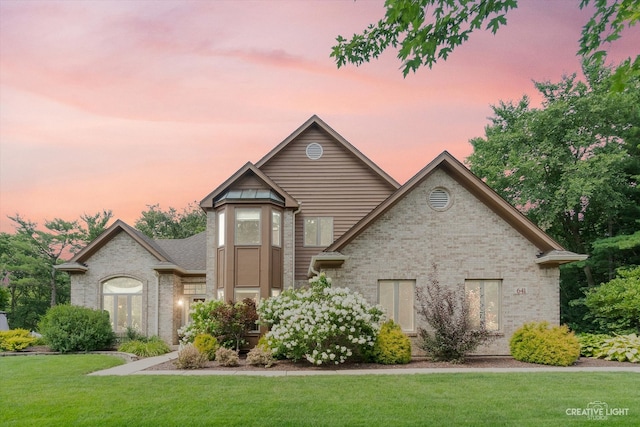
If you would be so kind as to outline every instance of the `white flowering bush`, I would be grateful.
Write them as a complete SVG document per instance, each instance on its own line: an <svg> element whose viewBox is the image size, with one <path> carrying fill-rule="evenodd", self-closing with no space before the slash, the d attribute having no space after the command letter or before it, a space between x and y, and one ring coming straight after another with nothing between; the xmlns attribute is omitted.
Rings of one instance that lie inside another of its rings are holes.
<svg viewBox="0 0 640 427"><path fill-rule="evenodd" d="M262 323L271 327L266 336L267 342L275 357L290 359L296 361L304 359L315 365L343 363L351 358L365 358L371 355L383 313L379 307L369 305L361 295L344 288L331 288L330 279L323 274L310 280L310 288L306 289L285 291L281 295L262 301L257 309Z"/></svg>

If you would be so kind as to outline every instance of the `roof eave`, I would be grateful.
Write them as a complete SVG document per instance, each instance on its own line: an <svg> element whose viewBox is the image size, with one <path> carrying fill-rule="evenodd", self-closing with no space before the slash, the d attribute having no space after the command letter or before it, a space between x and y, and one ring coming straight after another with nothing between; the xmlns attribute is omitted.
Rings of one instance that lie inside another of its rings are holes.
<svg viewBox="0 0 640 427"><path fill-rule="evenodd" d="M85 265L80 263L74 262L70 262L62 264L56 265L54 267L56 270L63 271L70 273L84 273L88 271L88 267Z"/></svg>
<svg viewBox="0 0 640 427"><path fill-rule="evenodd" d="M316 276L321 270L329 268L341 268L343 264L347 259L348 257L344 255L337 253L323 253L316 255L312 256L308 270L308 277L310 278Z"/></svg>
<svg viewBox="0 0 640 427"><path fill-rule="evenodd" d="M587 259L589 255L581 254L575 254L577 253L562 251L564 252L552 251L538 257L535 262L539 265L544 266L555 266L579 261L583 261Z"/></svg>

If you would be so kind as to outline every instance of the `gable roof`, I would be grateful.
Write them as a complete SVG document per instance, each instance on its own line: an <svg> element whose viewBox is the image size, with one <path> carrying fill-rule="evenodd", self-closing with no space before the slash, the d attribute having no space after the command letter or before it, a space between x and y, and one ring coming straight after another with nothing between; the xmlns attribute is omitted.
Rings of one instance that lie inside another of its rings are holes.
<svg viewBox="0 0 640 427"><path fill-rule="evenodd" d="M540 264L546 264L567 262L585 259L586 256L573 253L564 250L561 245L549 236L519 211L505 200L454 157L445 150L400 188L324 251L329 252L338 252L359 235L374 221L394 206L437 169L443 170L464 187L537 247L545 254L553 253L553 256L542 257Z"/></svg>
<svg viewBox="0 0 640 427"><path fill-rule="evenodd" d="M206 232L200 233L185 239L152 239L136 229L130 226L121 220L116 220L112 225L73 257L69 262L56 266L59 270L71 272L84 272L88 270L85 262L119 233L125 233L159 261L153 268L160 270L175 270L181 273L204 273L206 262L205 256L206 252Z"/></svg>
<svg viewBox="0 0 640 427"><path fill-rule="evenodd" d="M394 188L399 188L400 184L350 143L328 125L316 115L314 115L310 118L278 145L256 163L256 167L261 168L299 136L304 132L311 127L316 126L332 137L336 142L342 146L359 160L371 169L371 170Z"/></svg>
<svg viewBox="0 0 640 427"><path fill-rule="evenodd" d="M269 187L281 196L284 200L284 206L287 208L296 208L300 205L296 200L279 186L265 174L249 161L246 164L209 194L200 202L200 207L204 209L209 209L213 208L216 198L227 190L236 182L244 177L248 174L252 173Z"/></svg>

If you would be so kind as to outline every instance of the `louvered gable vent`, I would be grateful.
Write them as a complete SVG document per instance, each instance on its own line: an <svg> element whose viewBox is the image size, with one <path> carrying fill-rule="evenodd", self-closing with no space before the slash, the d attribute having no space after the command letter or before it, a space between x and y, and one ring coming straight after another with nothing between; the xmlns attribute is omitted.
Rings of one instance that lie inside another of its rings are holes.
<svg viewBox="0 0 640 427"><path fill-rule="evenodd" d="M306 148L306 154L309 159L313 160L317 160L321 158L323 154L323 149L321 145L318 143L314 142L309 144Z"/></svg>
<svg viewBox="0 0 640 427"><path fill-rule="evenodd" d="M450 197L448 192L444 189L440 188L436 188L430 193L429 198L429 205L433 208L439 210L444 209L449 206Z"/></svg>

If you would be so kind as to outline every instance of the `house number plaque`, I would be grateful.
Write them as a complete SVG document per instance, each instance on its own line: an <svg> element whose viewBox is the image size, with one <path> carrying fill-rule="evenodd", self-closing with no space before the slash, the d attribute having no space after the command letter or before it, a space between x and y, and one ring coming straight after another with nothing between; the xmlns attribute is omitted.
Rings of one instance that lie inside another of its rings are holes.
<svg viewBox="0 0 640 427"><path fill-rule="evenodd" d="M525 287L518 287L520 288L515 288L515 292L513 292L517 295L526 295L527 293L527 288Z"/></svg>

